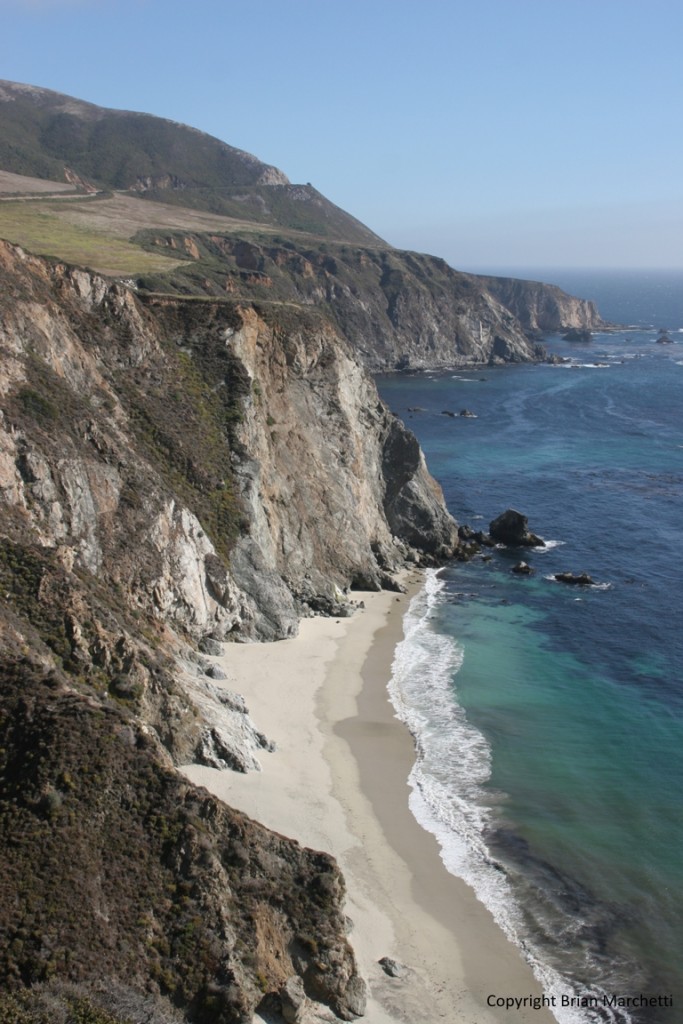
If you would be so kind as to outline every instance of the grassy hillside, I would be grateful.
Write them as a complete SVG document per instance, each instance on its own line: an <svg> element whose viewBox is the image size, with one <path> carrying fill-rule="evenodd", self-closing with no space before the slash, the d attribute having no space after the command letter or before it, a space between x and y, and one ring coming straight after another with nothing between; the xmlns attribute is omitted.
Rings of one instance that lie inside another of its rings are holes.
<svg viewBox="0 0 683 1024"><path fill-rule="evenodd" d="M64 164L95 183L123 189L134 186L139 178L172 174L187 185L212 187L253 185L269 178L280 183L288 181L283 174L254 157L190 127L147 114L110 110L48 90L0 80L0 166L14 173L64 181Z"/></svg>
<svg viewBox="0 0 683 1024"><path fill-rule="evenodd" d="M280 170L195 128L147 114L105 109L52 91L0 80L0 171L63 183L67 180L79 182L83 188L129 191L154 201L215 213L265 225L270 224L358 244L376 244L382 242L375 234L308 185L292 185Z"/></svg>
<svg viewBox="0 0 683 1024"><path fill-rule="evenodd" d="M115 237L112 233L89 227L81 227L60 216L61 210L48 203L2 202L0 206L0 237L23 246L36 254L50 256L75 264L90 267L108 276L133 276L146 273L164 273L178 266L178 261L161 254L143 252L140 246Z"/></svg>

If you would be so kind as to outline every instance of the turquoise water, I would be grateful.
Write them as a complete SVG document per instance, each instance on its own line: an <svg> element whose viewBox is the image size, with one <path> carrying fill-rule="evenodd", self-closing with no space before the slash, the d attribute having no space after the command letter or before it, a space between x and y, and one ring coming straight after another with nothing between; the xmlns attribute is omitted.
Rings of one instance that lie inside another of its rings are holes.
<svg viewBox="0 0 683 1024"><path fill-rule="evenodd" d="M411 807L420 821L438 835L447 867L468 880L529 958L549 992L625 998L640 993L674 1000L671 1006L556 1010L561 1022L625 1021L674 1023L683 1018L683 814L683 588L679 543L683 489L683 331L683 307L676 321L674 305L666 312L675 345L657 345L657 331L641 329L602 335L583 345L549 338L548 348L572 359L572 366L527 366L380 378L381 395L416 433L456 519L479 529L510 505L526 513L532 530L551 542L545 550L494 550L489 556L433 574L412 608L395 668L393 700L419 740ZM551 579L557 571L589 572L597 587L575 589ZM534 567L533 577L517 577L510 569L522 557ZM467 406L478 419L443 416Z"/></svg>

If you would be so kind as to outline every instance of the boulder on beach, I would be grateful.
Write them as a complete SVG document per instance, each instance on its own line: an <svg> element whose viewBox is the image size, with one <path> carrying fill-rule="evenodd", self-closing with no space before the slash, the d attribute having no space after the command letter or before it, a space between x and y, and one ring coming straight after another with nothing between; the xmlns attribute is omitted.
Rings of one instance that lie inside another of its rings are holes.
<svg viewBox="0 0 683 1024"><path fill-rule="evenodd" d="M489 532L492 539L507 546L541 547L545 546L545 541L528 530L528 518L518 511L510 508L505 511L490 523Z"/></svg>
<svg viewBox="0 0 683 1024"><path fill-rule="evenodd" d="M378 962L386 974L395 978L401 977L405 972L405 966L392 958L386 956L381 958Z"/></svg>

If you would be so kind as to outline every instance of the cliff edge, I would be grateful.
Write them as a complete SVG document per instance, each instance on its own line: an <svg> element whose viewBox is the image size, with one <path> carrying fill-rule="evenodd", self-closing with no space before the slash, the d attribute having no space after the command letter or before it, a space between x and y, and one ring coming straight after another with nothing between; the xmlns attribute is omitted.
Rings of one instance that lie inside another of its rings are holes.
<svg viewBox="0 0 683 1024"><path fill-rule="evenodd" d="M350 346L323 315L196 299L141 297L121 284L0 242L0 507L1 814L4 826L0 863L0 968L17 1021L25 1005L77 1005L176 1014L178 1019L246 1022L261 1002L293 983L344 1020L363 1012L364 990L345 932L342 880L334 861L272 834L185 782L173 765L190 761L243 771L255 768L268 743L237 694L214 687L202 651L219 642L275 639L295 633L300 615L353 613L352 587L395 587L391 574L403 564L434 564L457 551L457 531L412 434L387 410Z"/></svg>

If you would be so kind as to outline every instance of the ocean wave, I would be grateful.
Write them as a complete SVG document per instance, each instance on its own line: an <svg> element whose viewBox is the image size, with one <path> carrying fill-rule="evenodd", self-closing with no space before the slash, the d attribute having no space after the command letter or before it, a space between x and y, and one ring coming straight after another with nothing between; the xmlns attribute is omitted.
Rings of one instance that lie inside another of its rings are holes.
<svg viewBox="0 0 683 1024"><path fill-rule="evenodd" d="M601 1009L595 1013L589 1009L561 1005L562 997L573 998L589 995L602 999L604 992L599 986L583 987L570 982L544 960L543 952L530 937L510 877L492 855L484 838L496 826L496 810L505 800L505 794L484 788L491 776L491 748L482 733L471 725L455 698L451 681L463 664L464 650L455 639L434 631L429 623L443 600L444 583L439 578L439 570L428 570L424 589L413 598L404 620L404 639L397 645L388 691L397 716L409 729L415 741L416 760L409 777L411 812L421 826L436 837L444 865L450 873L464 880L490 912L507 937L520 949L546 994L556 997L552 1012L559 1024L632 1024L632 1019L624 1010Z"/></svg>
<svg viewBox="0 0 683 1024"><path fill-rule="evenodd" d="M566 544L566 542L561 540L555 540L552 539L548 540L544 540L544 547L534 547L533 549L534 553L541 554L545 553L558 547Z"/></svg>

